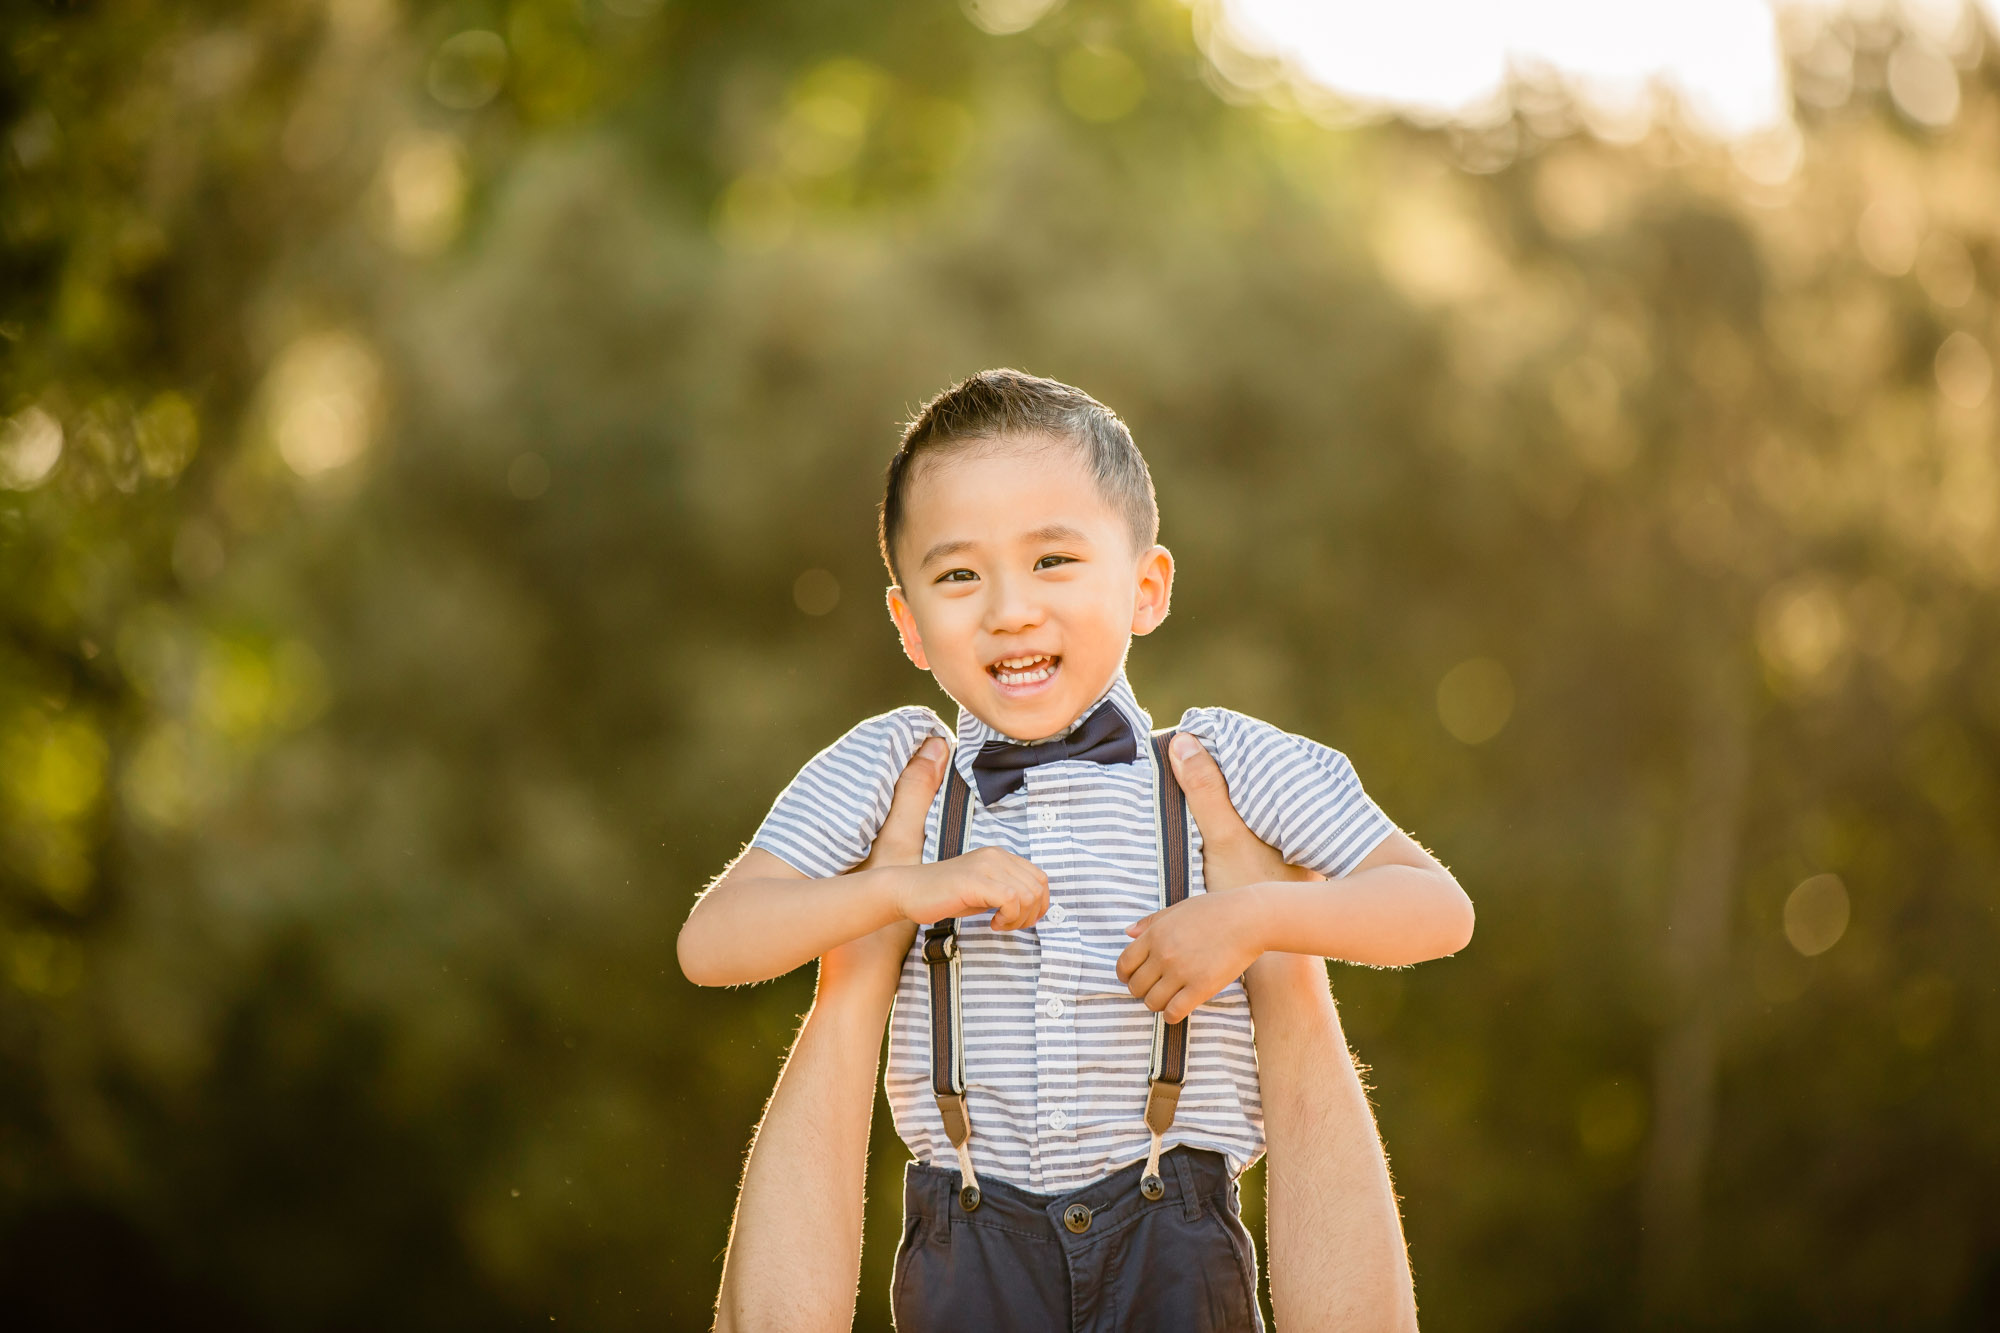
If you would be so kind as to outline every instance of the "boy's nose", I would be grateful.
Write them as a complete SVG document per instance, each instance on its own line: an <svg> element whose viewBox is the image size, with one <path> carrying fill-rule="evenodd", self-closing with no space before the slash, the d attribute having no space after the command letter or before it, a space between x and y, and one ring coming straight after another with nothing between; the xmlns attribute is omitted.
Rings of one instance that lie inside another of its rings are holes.
<svg viewBox="0 0 2000 1333"><path fill-rule="evenodd" d="M992 592L987 607L984 626L989 632L1000 633L1014 632L1038 625L1043 618L1043 609L1039 598L1035 597L1032 582L999 578L991 583Z"/></svg>

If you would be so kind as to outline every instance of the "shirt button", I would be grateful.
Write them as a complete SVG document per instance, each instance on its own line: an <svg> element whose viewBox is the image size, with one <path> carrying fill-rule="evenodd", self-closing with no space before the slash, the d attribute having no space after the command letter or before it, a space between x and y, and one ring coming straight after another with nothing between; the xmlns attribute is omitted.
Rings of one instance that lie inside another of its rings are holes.
<svg viewBox="0 0 2000 1333"><path fill-rule="evenodd" d="M1069 914L1067 909L1062 904L1053 904L1049 909L1046 915L1049 922L1054 925L1062 925Z"/></svg>
<svg viewBox="0 0 2000 1333"><path fill-rule="evenodd" d="M1053 1019L1060 1019L1065 1011L1064 1001L1059 997L1050 997L1044 1007L1048 1016Z"/></svg>
<svg viewBox="0 0 2000 1333"><path fill-rule="evenodd" d="M1037 811L1035 815L1036 821L1045 828L1051 828L1055 826L1058 818L1056 810L1045 808Z"/></svg>
<svg viewBox="0 0 2000 1333"><path fill-rule="evenodd" d="M1068 1123L1068 1116L1060 1109L1056 1109L1049 1115L1049 1123L1052 1128L1059 1131L1065 1128Z"/></svg>

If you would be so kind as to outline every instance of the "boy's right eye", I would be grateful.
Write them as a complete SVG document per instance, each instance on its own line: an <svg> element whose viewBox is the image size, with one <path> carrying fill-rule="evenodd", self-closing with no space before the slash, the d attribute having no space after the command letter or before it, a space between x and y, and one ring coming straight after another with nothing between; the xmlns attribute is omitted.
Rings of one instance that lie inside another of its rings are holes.
<svg viewBox="0 0 2000 1333"><path fill-rule="evenodd" d="M968 582L977 580L977 574L967 568L951 569L938 576L934 582L938 583L953 582Z"/></svg>

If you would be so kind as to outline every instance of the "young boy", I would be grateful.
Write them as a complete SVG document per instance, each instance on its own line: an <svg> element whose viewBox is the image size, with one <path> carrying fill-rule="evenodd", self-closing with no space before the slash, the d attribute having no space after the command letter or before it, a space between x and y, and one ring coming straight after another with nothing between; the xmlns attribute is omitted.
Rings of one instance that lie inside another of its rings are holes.
<svg viewBox="0 0 2000 1333"><path fill-rule="evenodd" d="M1172 573L1145 464L1117 416L1077 389L1010 371L989 371L946 390L920 412L891 464L880 526L891 610L907 654L961 704L950 778L930 810L927 864L850 870L866 857L906 762L932 736L954 736L929 709L904 708L863 723L814 759L781 795L748 850L697 906L680 938L682 967L699 984L767 979L899 920L930 925L906 957L891 1032L887 1088L899 1133L913 1153L893 1299L899 1328L1121 1327L1189 1330L1256 1326L1253 1248L1236 1215L1234 1179L1263 1149L1257 1072L1242 972L1271 949L1397 966L1457 951L1471 935L1471 906L1449 874L1381 815L1338 753L1225 709L1190 709L1178 728L1213 753L1244 823L1288 861L1341 883L1274 882L1212 895L1202 892L1199 832L1160 814L1164 765L1121 669L1132 633L1149 633L1167 615ZM1184 1076L1163 1097L1162 1053L1184 1040ZM1185 865L1186 899L1158 910L1175 865Z"/></svg>

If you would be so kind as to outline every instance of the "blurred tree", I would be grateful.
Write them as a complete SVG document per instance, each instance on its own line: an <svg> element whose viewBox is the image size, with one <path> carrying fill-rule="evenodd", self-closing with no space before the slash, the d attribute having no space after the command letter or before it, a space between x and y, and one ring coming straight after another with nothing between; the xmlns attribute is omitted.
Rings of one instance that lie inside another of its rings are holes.
<svg viewBox="0 0 2000 1333"><path fill-rule="evenodd" d="M1475 130L1320 124L1324 97L1234 49L1220 11L1162 0L788 6L633 0L100 4L10 11L1 99L0 338L0 1292L41 1327L157 1322L246 1327L702 1326L741 1149L805 989L798 977L744 996L696 993L671 965L673 928L795 766L862 714L936 693L900 661L876 605L871 508L898 414L959 373L1007 361L1078 382L1124 411L1153 462L1182 576L1175 619L1132 663L1157 717L1194 702L1236 705L1341 746L1391 813L1452 860L1482 906L1481 938L1462 960L1408 974L1342 972L1348 1024L1376 1070L1431 1325L1472 1329L1627 1324L1642 1298L1661 1325L1984 1328L2000 1309L1992 1050L2000 489L1992 387L2000 105L1983 29L1804 12L1786 19L1799 131L1719 148L1666 115L1637 140L1545 85L1522 83L1507 121ZM862 1325L883 1323L900 1149L883 1127Z"/></svg>

